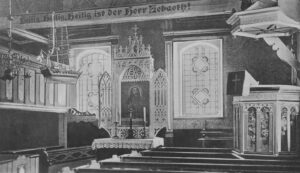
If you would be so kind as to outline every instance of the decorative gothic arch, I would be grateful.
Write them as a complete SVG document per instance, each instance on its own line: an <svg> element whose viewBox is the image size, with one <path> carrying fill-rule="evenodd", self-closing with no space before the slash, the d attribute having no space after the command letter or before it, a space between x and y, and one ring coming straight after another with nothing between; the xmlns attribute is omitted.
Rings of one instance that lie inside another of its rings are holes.
<svg viewBox="0 0 300 173"><path fill-rule="evenodd" d="M99 81L99 123L99 127L107 128L108 127L112 124L112 88L111 77L110 75L106 70L101 77Z"/></svg>
<svg viewBox="0 0 300 173"><path fill-rule="evenodd" d="M78 80L77 85L77 110L85 112L87 111L91 113L95 113L97 117L101 121L100 113L99 100L100 100L99 85L100 79L105 72L109 74L111 73L111 55L107 52L110 52L110 48L106 47L100 48L86 48L86 50L82 50L76 57L75 61L76 69L82 71L81 75ZM102 121L99 125L104 123ZM74 53L75 50L71 51ZM106 121L105 125L107 123L107 119Z"/></svg>
<svg viewBox="0 0 300 173"><path fill-rule="evenodd" d="M147 80L146 76L142 69L136 65L131 65L126 69L124 71L122 76L121 74L121 82L129 82L142 81Z"/></svg>
<svg viewBox="0 0 300 173"><path fill-rule="evenodd" d="M167 75L164 70L160 69L158 69L154 74L151 80L151 89L150 93L151 99L150 105L151 103L151 122L152 126L150 131L154 133L149 135L153 135L157 133L157 131L163 127L169 128L168 125L168 121L170 121L170 117L168 117L168 84Z"/></svg>

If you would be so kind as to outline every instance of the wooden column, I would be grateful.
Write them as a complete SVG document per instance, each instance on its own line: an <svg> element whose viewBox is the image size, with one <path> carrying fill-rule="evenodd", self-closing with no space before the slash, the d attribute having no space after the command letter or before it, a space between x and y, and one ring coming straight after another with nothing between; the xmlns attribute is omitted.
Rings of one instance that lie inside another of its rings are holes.
<svg viewBox="0 0 300 173"><path fill-rule="evenodd" d="M50 104L50 100L49 96L50 92L49 94L50 87L48 81L47 83L47 79L46 78L45 89L45 101L44 101L46 106L49 106Z"/></svg>
<svg viewBox="0 0 300 173"><path fill-rule="evenodd" d="M59 128L58 132L59 134L58 133L59 139L59 145L61 146L65 146L63 147L67 148L67 117L64 113L60 113L58 116L59 120L58 124Z"/></svg>
<svg viewBox="0 0 300 173"><path fill-rule="evenodd" d="M36 73L35 84L35 103L38 105L42 104L40 102L40 76L41 74L40 73Z"/></svg>
<svg viewBox="0 0 300 173"><path fill-rule="evenodd" d="M13 89L12 87L12 98L13 102L18 102L18 77L14 77L16 78L12 79L12 83L13 81L12 85Z"/></svg>
<svg viewBox="0 0 300 173"><path fill-rule="evenodd" d="M59 106L58 99L58 84L56 83L54 83L54 106Z"/></svg>
<svg viewBox="0 0 300 173"><path fill-rule="evenodd" d="M0 79L0 101L3 101L5 98L6 92L5 94L6 89L6 85L4 80ZM3 75L4 70L5 69L1 68L0 73L0 77L4 76Z"/></svg>
<svg viewBox="0 0 300 173"><path fill-rule="evenodd" d="M168 101L167 99L168 105L168 130L172 130L173 128L173 118L174 113L173 104L173 68L172 69L173 61L173 42L171 41L166 41L165 44L165 58L166 70L165 70L167 74L168 78L168 83L169 81L168 88L169 86L168 93Z"/></svg>
<svg viewBox="0 0 300 173"><path fill-rule="evenodd" d="M29 104L30 102L30 97L29 99L30 95L30 78L24 78L24 88L25 88L24 92L24 96L25 104ZM27 73L29 72L28 69L24 69L24 72Z"/></svg>

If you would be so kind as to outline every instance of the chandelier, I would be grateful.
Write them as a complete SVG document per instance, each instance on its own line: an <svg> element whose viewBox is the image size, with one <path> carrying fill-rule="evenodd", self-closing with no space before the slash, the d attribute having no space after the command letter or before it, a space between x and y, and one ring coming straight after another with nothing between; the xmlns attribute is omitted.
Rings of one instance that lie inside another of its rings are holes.
<svg viewBox="0 0 300 173"><path fill-rule="evenodd" d="M11 0L9 2L9 17L8 15L9 25L8 36L9 40L8 47L8 52L6 53L1 52L0 55L0 67L4 69L5 69L3 74L4 75L0 77L0 79L5 80L11 80L15 78L19 73L20 69L25 63L29 61L29 57L26 57L16 52L12 53L12 23L13 19L12 14L12 7ZM31 76L29 75L31 74L27 73L23 76L27 78Z"/></svg>
<svg viewBox="0 0 300 173"><path fill-rule="evenodd" d="M67 54L65 51L64 58L68 58L68 32L67 27L63 27L58 30L55 26L55 12L53 12L52 15L52 28L51 33L49 39L51 49L47 52L43 50L40 51L40 55L36 58L41 62L46 61L44 66L41 67L41 72L45 78L52 79L50 80L58 81L63 83L67 82L68 83L76 83L81 73L77 71L70 69L68 65L61 63L60 64L61 52L59 51L67 50ZM61 31L60 36L60 40L58 40L58 36L57 31ZM51 60L52 57L52 60L55 58L57 62ZM67 48L63 47L67 45ZM64 43L60 45L59 44L59 43Z"/></svg>

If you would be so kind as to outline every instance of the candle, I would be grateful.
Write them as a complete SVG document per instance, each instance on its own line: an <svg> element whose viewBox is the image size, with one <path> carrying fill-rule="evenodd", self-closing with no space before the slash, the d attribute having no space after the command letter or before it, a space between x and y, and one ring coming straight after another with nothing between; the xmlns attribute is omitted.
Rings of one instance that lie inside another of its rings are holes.
<svg viewBox="0 0 300 173"><path fill-rule="evenodd" d="M146 107L143 107L143 110L144 122L146 122Z"/></svg>
<svg viewBox="0 0 300 173"><path fill-rule="evenodd" d="M115 117L116 115L115 120L116 122L120 122L117 120L119 120L118 113L118 111L116 107Z"/></svg>
<svg viewBox="0 0 300 173"><path fill-rule="evenodd" d="M132 112L130 112L130 120L132 117Z"/></svg>

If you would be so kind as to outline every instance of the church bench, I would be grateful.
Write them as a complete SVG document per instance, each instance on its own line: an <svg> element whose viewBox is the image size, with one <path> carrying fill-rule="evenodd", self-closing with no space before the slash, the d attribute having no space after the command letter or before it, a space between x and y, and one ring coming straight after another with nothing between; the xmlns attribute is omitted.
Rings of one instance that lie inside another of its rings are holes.
<svg viewBox="0 0 300 173"><path fill-rule="evenodd" d="M177 151L156 151L146 150L139 152L144 156L159 156L176 157L205 157L205 158L209 157L218 158L236 158L232 153L228 153L212 152L193 152L181 151L183 152Z"/></svg>
<svg viewBox="0 0 300 173"><path fill-rule="evenodd" d="M118 169L116 168L123 169L128 168L132 169L153 170L172 170L195 171L233 171L244 172L248 171L257 172L296 172L300 170L300 165L274 165L252 164L238 164L230 163L226 164L222 163L178 163L174 162L170 163L146 162L121 162L105 160L100 162L100 166L101 168Z"/></svg>
<svg viewBox="0 0 300 173"><path fill-rule="evenodd" d="M251 165L252 164L277 165L287 166L292 165L290 166L296 165L300 165L300 161L298 160L292 160L294 161L288 160L274 160L254 159L243 159L245 160L226 158L206 158L186 157L165 157L145 156L141 156L143 157L137 156L129 156L123 155L125 156L121 156L121 161L124 162L158 162L163 163L167 162L186 163L221 163L226 164L230 163L239 164L247 164Z"/></svg>

